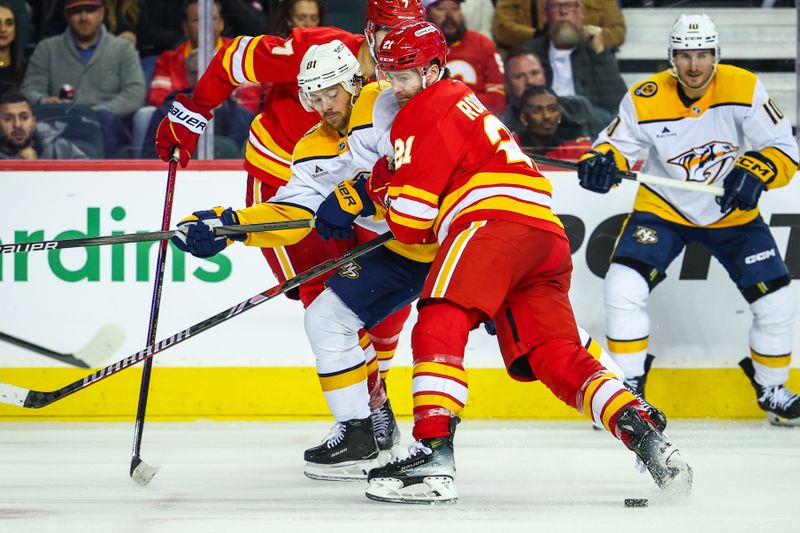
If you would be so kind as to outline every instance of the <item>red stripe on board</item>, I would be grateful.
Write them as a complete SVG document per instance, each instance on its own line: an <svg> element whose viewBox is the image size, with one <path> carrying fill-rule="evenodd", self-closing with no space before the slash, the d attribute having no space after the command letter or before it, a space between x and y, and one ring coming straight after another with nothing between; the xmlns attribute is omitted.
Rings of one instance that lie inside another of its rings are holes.
<svg viewBox="0 0 800 533"><path fill-rule="evenodd" d="M0 165L0 171L34 171L38 172L47 171L138 171L167 170L168 163L158 160L43 160L35 161L13 160L1 160ZM185 169L179 167L179 170L220 171L234 170L239 171L243 169L241 158L231 160L210 160L206 161L192 160Z"/></svg>

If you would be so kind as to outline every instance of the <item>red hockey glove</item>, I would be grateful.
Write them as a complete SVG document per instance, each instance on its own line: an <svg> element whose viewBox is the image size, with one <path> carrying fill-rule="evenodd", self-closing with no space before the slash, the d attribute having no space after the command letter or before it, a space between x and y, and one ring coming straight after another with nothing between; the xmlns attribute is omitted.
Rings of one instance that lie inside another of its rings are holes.
<svg viewBox="0 0 800 533"><path fill-rule="evenodd" d="M367 182L367 193L372 200L379 205L386 206L387 202L388 190L394 171L393 164L389 161L388 157L384 156L377 161L373 167L371 174Z"/></svg>
<svg viewBox="0 0 800 533"><path fill-rule="evenodd" d="M174 147L178 147L180 151L180 167L186 167L196 148L199 137L203 132L212 116L211 111L197 105L184 94L179 94L169 109L169 114L159 124L156 134L156 150L160 158L165 161L169 161Z"/></svg>

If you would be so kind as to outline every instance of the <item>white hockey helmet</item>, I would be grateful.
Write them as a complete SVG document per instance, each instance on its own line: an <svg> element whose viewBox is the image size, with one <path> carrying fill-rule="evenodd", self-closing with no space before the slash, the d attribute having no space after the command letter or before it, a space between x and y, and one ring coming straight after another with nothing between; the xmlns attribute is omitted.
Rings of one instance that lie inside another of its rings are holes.
<svg viewBox="0 0 800 533"><path fill-rule="evenodd" d="M300 100L307 111L313 111L308 99L309 93L341 84L346 91L353 95L357 93L362 76L358 60L342 41L337 39L321 45L312 45L303 56L298 75L298 83L300 90Z"/></svg>
<svg viewBox="0 0 800 533"><path fill-rule="evenodd" d="M718 63L720 58L720 50L719 37L713 20L707 14L682 14L674 23L669 36L669 46L668 50L670 63L674 66L674 55L676 51L697 50L715 50L715 62Z"/></svg>

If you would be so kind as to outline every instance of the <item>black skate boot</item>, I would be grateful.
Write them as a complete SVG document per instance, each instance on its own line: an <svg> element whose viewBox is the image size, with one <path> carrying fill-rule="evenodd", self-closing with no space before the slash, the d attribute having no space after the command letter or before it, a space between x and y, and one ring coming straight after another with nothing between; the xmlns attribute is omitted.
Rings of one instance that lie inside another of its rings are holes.
<svg viewBox="0 0 800 533"><path fill-rule="evenodd" d="M392 449L400 442L400 432L389 400L387 399L381 407L371 413L374 435L380 450L392 452Z"/></svg>
<svg viewBox="0 0 800 533"><path fill-rule="evenodd" d="M640 397L640 399L644 399L645 393L645 385L654 357L653 355L647 353L644 365L644 372L641 376L636 376L624 379L624 383L629 389Z"/></svg>
<svg viewBox="0 0 800 533"><path fill-rule="evenodd" d="M373 432L371 418L365 418L336 423L321 444L305 451L304 456L306 463L304 471L305 475L312 479L340 481L357 481L366 479L368 470L381 465L378 460L379 450Z"/></svg>
<svg viewBox="0 0 800 533"><path fill-rule="evenodd" d="M456 472L454 458L453 438L456 424L461 420L457 417L452 417L450 424L450 435L431 439L422 439L411 444L408 457L390 463L385 466L371 470L368 475L369 487L365 494L371 500L398 503L424 504L439 503L456 503L457 495L453 482Z"/></svg>
<svg viewBox="0 0 800 533"><path fill-rule="evenodd" d="M652 404L645 400L644 391L646 380L651 367L654 356L647 353L644 366L644 374L623 380L625 385L634 395L642 405L659 431L663 432L667 425L667 419L664 413Z"/></svg>
<svg viewBox="0 0 800 533"><path fill-rule="evenodd" d="M646 466L659 488L674 494L687 495L691 492L692 480L692 469L683 459L677 447L668 439L666 435L653 427L645 421L635 407L629 406L621 411L617 419L617 427L630 437L629 447Z"/></svg>
<svg viewBox="0 0 800 533"><path fill-rule="evenodd" d="M800 397L791 391L783 385L765 386L760 385L755 379L755 371L751 358L745 358L738 363L749 379L755 390L759 407L764 410L770 423L777 426L786 426L795 427L800 426Z"/></svg>

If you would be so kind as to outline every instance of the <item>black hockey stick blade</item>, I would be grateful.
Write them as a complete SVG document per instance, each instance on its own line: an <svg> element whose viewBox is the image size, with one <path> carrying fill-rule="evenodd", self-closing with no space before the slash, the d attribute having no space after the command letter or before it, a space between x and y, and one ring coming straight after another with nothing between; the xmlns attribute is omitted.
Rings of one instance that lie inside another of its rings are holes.
<svg viewBox="0 0 800 533"><path fill-rule="evenodd" d="M161 231L83 238L6 244L0 244L0 253L5 254L55 250L80 247L155 241L169 239L180 231L178 230ZM310 228L314 226L314 218L308 219L282 221L241 225L220 226L214 229L216 236L229 235L235 235L245 233Z"/></svg>
<svg viewBox="0 0 800 533"><path fill-rule="evenodd" d="M82 348L72 353L66 353L58 352L0 331L0 340L1 340L55 360L81 368L94 368L107 359L120 347L125 337L124 329L115 325L106 325L101 327L90 341Z"/></svg>
<svg viewBox="0 0 800 533"><path fill-rule="evenodd" d="M52 391L38 391L0 382L0 403L14 405L26 408L39 408L44 407L147 359L185 340L222 323L258 305L274 298L308 281L348 263L358 257L378 248L393 238L389 231L338 256L330 259L280 284L262 292L167 338L152 344L133 354L63 387Z"/></svg>

